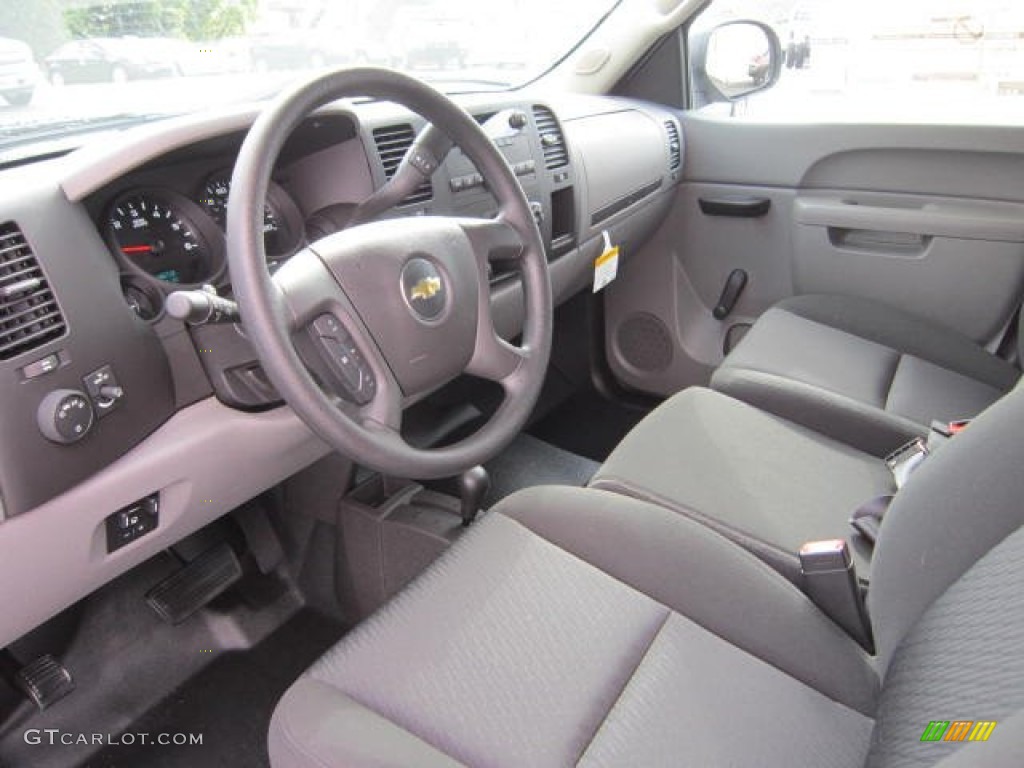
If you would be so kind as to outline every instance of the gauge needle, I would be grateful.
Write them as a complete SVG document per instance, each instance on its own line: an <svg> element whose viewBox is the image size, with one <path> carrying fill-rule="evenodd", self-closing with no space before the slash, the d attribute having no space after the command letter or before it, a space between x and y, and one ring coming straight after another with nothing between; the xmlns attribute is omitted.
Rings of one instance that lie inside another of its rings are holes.
<svg viewBox="0 0 1024 768"><path fill-rule="evenodd" d="M121 248L122 252L126 254L150 253L154 248L150 245L136 245L134 246L125 246Z"/></svg>

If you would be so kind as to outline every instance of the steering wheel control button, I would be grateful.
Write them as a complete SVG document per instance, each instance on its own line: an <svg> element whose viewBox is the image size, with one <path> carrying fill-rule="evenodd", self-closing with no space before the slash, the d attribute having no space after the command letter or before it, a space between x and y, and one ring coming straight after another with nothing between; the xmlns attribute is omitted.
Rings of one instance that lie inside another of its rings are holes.
<svg viewBox="0 0 1024 768"><path fill-rule="evenodd" d="M119 406L124 396L124 389L119 385L111 365L106 365L84 377L83 384L98 418L103 417Z"/></svg>
<svg viewBox="0 0 1024 768"><path fill-rule="evenodd" d="M439 319L448 305L448 292L444 277L433 263L424 258L416 257L407 262L402 271L401 282L403 295L408 306L417 317L428 322Z"/></svg>
<svg viewBox="0 0 1024 768"><path fill-rule="evenodd" d="M121 509L106 518L105 523L107 546L107 552L111 553L157 528L159 521L159 494L153 494Z"/></svg>
<svg viewBox="0 0 1024 768"><path fill-rule="evenodd" d="M22 375L25 380L30 380L38 378L57 369L61 363L57 354L54 353L26 365L22 369Z"/></svg>
<svg viewBox="0 0 1024 768"><path fill-rule="evenodd" d="M87 395L79 391L67 389L60 389L52 392L43 399L37 411L37 424L44 437L53 442L60 444L72 444L84 438L93 426L95 416L92 404Z"/></svg>
<svg viewBox="0 0 1024 768"><path fill-rule="evenodd" d="M340 322L333 315L325 314L320 316L314 321L313 326L318 336L322 338L330 338L337 339L348 336Z"/></svg>
<svg viewBox="0 0 1024 768"><path fill-rule="evenodd" d="M376 393L376 382L371 370L349 334L333 315L325 314L316 318L312 325L322 357L341 386L343 396L348 400L358 405L364 405L372 400Z"/></svg>

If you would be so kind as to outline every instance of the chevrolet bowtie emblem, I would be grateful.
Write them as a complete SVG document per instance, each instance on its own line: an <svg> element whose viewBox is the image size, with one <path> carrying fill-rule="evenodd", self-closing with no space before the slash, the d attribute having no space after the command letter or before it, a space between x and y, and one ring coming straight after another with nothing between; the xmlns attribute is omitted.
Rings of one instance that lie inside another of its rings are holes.
<svg viewBox="0 0 1024 768"><path fill-rule="evenodd" d="M411 287L409 297L410 302L419 299L428 300L432 298L440 292L442 287L442 283L440 277L432 276L423 278Z"/></svg>

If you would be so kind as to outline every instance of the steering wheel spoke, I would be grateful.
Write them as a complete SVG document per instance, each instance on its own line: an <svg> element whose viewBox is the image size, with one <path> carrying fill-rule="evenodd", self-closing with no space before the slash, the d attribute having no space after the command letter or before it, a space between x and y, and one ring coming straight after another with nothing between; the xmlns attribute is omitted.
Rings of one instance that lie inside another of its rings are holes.
<svg viewBox="0 0 1024 768"><path fill-rule="evenodd" d="M466 369L468 373L499 383L508 391L515 389L515 384L524 369L524 364L530 357L529 350L514 346L500 337L491 325L490 329L481 327L474 355Z"/></svg>
<svg viewBox="0 0 1024 768"><path fill-rule="evenodd" d="M469 240L486 276L486 264L493 261L519 261L525 253L524 239L503 214L496 218L488 219L458 219L459 223Z"/></svg>
<svg viewBox="0 0 1024 768"><path fill-rule="evenodd" d="M466 368L467 372L501 384L508 390L514 389L515 378L529 357L529 351L525 348L514 346L502 338L495 327L489 280L491 262L520 262L526 250L523 238L507 219L502 215L492 219L460 219L459 223L470 242L476 257L480 284L476 342L473 356Z"/></svg>
<svg viewBox="0 0 1024 768"><path fill-rule="evenodd" d="M375 342L341 287L313 249L304 249L279 269L272 279L287 314L287 326L299 357L324 391L339 398L339 407L350 417L395 428L401 424L401 390Z"/></svg>

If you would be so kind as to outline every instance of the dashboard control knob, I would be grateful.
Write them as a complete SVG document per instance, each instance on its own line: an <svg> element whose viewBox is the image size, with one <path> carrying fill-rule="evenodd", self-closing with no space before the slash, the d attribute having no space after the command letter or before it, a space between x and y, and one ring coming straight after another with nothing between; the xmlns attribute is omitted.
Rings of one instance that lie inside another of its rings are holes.
<svg viewBox="0 0 1024 768"><path fill-rule="evenodd" d="M93 425L95 416L90 399L84 392L68 389L59 389L48 394L41 403L37 411L37 423L42 434L50 441L61 444L71 444L85 437Z"/></svg>
<svg viewBox="0 0 1024 768"><path fill-rule="evenodd" d="M508 119L508 123L510 127L516 130L520 130L526 127L528 120L526 113L521 110L514 110L509 113Z"/></svg>

